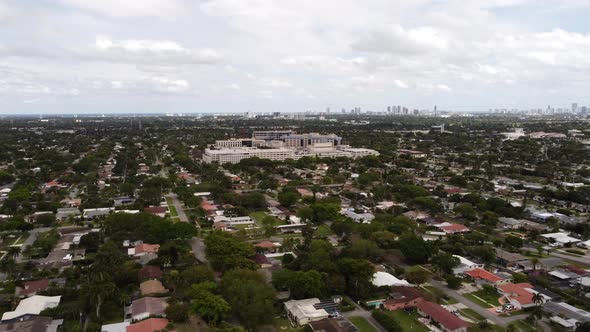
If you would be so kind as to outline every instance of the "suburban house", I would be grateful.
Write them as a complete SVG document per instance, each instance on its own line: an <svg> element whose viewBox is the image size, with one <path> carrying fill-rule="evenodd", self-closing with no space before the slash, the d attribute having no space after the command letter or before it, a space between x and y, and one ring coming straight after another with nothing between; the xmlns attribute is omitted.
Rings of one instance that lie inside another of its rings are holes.
<svg viewBox="0 0 590 332"><path fill-rule="evenodd" d="M126 327L126 332L151 332L160 331L164 330L169 323L168 319L160 318L151 318L132 324L131 324Z"/></svg>
<svg viewBox="0 0 590 332"><path fill-rule="evenodd" d="M291 300L284 303L286 312L289 319L294 326L304 326L310 323L315 321L319 321L329 317L330 315L326 309L321 306L321 301L317 298L309 298L311 299L295 300Z"/></svg>
<svg viewBox="0 0 590 332"><path fill-rule="evenodd" d="M152 295L164 294L168 293L168 291L162 284L159 280L148 280L141 283L140 286L141 295L143 296Z"/></svg>
<svg viewBox="0 0 590 332"><path fill-rule="evenodd" d="M421 292L415 287L400 286L398 287L393 287L391 292L390 297L383 302L383 308L393 311L407 308L412 307L416 307L418 303L425 300Z"/></svg>
<svg viewBox="0 0 590 332"><path fill-rule="evenodd" d="M446 222L439 224L435 226L437 227L447 234L453 234L469 232L470 230L468 227L462 224L455 224Z"/></svg>
<svg viewBox="0 0 590 332"><path fill-rule="evenodd" d="M453 269L453 274L457 275L459 274L463 274L468 271L479 268L483 269L484 265L484 264L472 262L472 261L464 257L457 255L452 255L457 258L458 258L460 262L459 265L454 268Z"/></svg>
<svg viewBox="0 0 590 332"><path fill-rule="evenodd" d="M130 322L119 322L121 323L117 323L102 325L101 330L101 332L126 332L126 328L130 325Z"/></svg>
<svg viewBox="0 0 590 332"><path fill-rule="evenodd" d="M478 268L465 272L464 274L472 278L477 283L482 284L495 285L493 286L503 285L508 283L512 280L503 278L484 269L480 268Z"/></svg>
<svg viewBox="0 0 590 332"><path fill-rule="evenodd" d="M467 332L468 328L471 324L461 319L445 309L441 306L435 303L427 301L422 301L417 304L417 310L420 315L429 319L434 323L438 325L443 331L450 332Z"/></svg>
<svg viewBox="0 0 590 332"><path fill-rule="evenodd" d="M145 212L149 214L164 218L166 215L168 211L168 208L165 206L154 206L150 207L144 208L144 212Z"/></svg>
<svg viewBox="0 0 590 332"><path fill-rule="evenodd" d="M158 244L148 244L142 243L144 244L139 244L137 245L133 248L129 248L128 251L128 255L131 256L137 257L148 254L155 254L159 251L160 245Z"/></svg>
<svg viewBox="0 0 590 332"><path fill-rule="evenodd" d="M533 295L534 293L532 284L526 283L520 283L516 284L512 283L507 284L498 286L497 288L501 295L514 306L518 310L531 307L535 305L533 301Z"/></svg>
<svg viewBox="0 0 590 332"><path fill-rule="evenodd" d="M35 295L39 291L43 291L49 287L49 279L42 279L40 280L28 281L24 282L23 287L16 287L15 294L20 297L27 297Z"/></svg>
<svg viewBox="0 0 590 332"><path fill-rule="evenodd" d="M312 322L308 324L308 326L312 332L359 332L358 328L356 328L347 318L341 317L335 318L331 317L329 318L325 318L321 320Z"/></svg>
<svg viewBox="0 0 590 332"><path fill-rule="evenodd" d="M160 267L159 266L155 266L147 265L142 268L138 273L139 279L142 280L154 279L158 279L162 277L163 273Z"/></svg>
<svg viewBox="0 0 590 332"><path fill-rule="evenodd" d="M28 298L21 300L14 311L9 311L5 312L2 316L2 322L9 321L20 320L22 317L27 316L39 315L43 310L56 307L60 304L61 296L45 296L35 295Z"/></svg>
<svg viewBox="0 0 590 332"><path fill-rule="evenodd" d="M277 243L269 241L262 241L255 244L254 245L255 250L258 252L266 254L269 253L276 253L280 249L281 245L280 243Z"/></svg>
<svg viewBox="0 0 590 332"><path fill-rule="evenodd" d="M497 248L496 249L496 259L498 264L504 267L509 268L523 268L524 266L531 265L532 267L532 264L528 258L518 253L513 253Z"/></svg>
<svg viewBox="0 0 590 332"><path fill-rule="evenodd" d="M166 299L167 298L147 297L143 297L132 302L130 308L131 320L137 321L145 319L151 316L165 316L165 310L168 305Z"/></svg>
<svg viewBox="0 0 590 332"><path fill-rule="evenodd" d="M378 271L373 274L372 284L377 287L403 286L409 286L410 284L409 282L405 280L401 280L387 272Z"/></svg>
<svg viewBox="0 0 590 332"><path fill-rule="evenodd" d="M63 323L63 319L57 319L55 320L49 317L41 316L31 316L31 317L13 322L4 322L0 324L0 332L50 332L57 331Z"/></svg>

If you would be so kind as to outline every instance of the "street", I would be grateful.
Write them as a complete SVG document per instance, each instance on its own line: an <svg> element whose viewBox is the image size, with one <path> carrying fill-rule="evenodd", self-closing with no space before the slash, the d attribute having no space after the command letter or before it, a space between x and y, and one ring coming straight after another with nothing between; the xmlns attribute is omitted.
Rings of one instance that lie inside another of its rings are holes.
<svg viewBox="0 0 590 332"><path fill-rule="evenodd" d="M505 327L511 322L521 320L527 317L525 314L506 317L498 316L468 299L461 294L454 290L449 288L441 282L431 279L429 282L431 285L443 291L448 296L470 308L490 321L495 324Z"/></svg>
<svg viewBox="0 0 590 332"><path fill-rule="evenodd" d="M183 208L179 199L178 198L177 194L173 193L171 193L166 196L170 198L171 198L174 206L178 215L179 220L182 222L188 222L189 220Z"/></svg>
<svg viewBox="0 0 590 332"><path fill-rule="evenodd" d="M50 230L52 228L37 228L29 231L29 235L27 238L20 247L20 249L21 249L19 254L16 258L16 262L19 263L26 261L23 256L23 252L25 248L33 244L35 240L36 240L39 233L42 233Z"/></svg>

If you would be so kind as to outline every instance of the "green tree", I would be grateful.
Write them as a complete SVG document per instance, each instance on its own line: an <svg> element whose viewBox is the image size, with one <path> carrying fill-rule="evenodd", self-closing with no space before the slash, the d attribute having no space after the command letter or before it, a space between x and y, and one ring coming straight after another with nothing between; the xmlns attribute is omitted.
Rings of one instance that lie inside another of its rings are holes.
<svg viewBox="0 0 590 332"><path fill-rule="evenodd" d="M262 276L255 271L240 269L235 269L226 273L221 280L220 288L223 296L231 306L233 312L242 322L247 328L252 329L258 326L272 322L274 318L274 303L275 295L274 291L265 281Z"/></svg>
<svg viewBox="0 0 590 332"><path fill-rule="evenodd" d="M214 324L218 322L226 316L230 312L231 308L227 301L221 296L213 293L218 286L212 282L204 282L193 285L190 294L193 299L191 302L191 307L193 311L208 321Z"/></svg>

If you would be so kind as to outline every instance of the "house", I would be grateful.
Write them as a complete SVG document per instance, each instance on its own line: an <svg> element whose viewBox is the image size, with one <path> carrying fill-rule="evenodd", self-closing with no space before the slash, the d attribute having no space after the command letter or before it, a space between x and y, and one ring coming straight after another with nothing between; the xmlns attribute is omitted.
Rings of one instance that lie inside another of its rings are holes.
<svg viewBox="0 0 590 332"><path fill-rule="evenodd" d="M104 325L102 325L101 330L101 332L126 332L126 328L130 325L130 322L123 322L119 323L116 323Z"/></svg>
<svg viewBox="0 0 590 332"><path fill-rule="evenodd" d="M114 212L114 208L93 208L91 209L84 209L83 212L83 218L89 220L93 220L97 218L108 216L113 210Z"/></svg>
<svg viewBox="0 0 590 332"><path fill-rule="evenodd" d="M393 287L390 294L390 297L383 302L383 308L393 311L412 307L416 307L418 303L425 300L422 294L418 289L414 287L403 286Z"/></svg>
<svg viewBox="0 0 590 332"><path fill-rule="evenodd" d="M270 268L273 266L271 262L265 255L261 254L257 254L252 258L260 268L265 269Z"/></svg>
<svg viewBox="0 0 590 332"><path fill-rule="evenodd" d="M321 320L329 317L330 314L325 309L318 306L321 302L318 298L309 298L311 299L295 300L291 300L284 303L285 308L288 317L294 326L304 326L312 322Z"/></svg>
<svg viewBox="0 0 590 332"><path fill-rule="evenodd" d="M82 214L81 213L78 208L58 208L57 211L56 216L56 220L60 221L64 221L70 218L70 217L74 218L79 216Z"/></svg>
<svg viewBox="0 0 590 332"><path fill-rule="evenodd" d="M129 248L128 251L128 255L130 256L139 257L148 254L155 254L159 251L160 245L158 244L147 244L143 243L137 245L133 248Z"/></svg>
<svg viewBox="0 0 590 332"><path fill-rule="evenodd" d="M552 246L560 246L569 245L580 242L582 240L569 236L570 233L564 232L556 232L558 233L554 233L542 234L541 237L548 239Z"/></svg>
<svg viewBox="0 0 590 332"><path fill-rule="evenodd" d="M498 286L497 288L500 294L508 301L518 310L531 307L535 305L533 301L533 297L534 293L532 284L526 283L507 283L507 284Z"/></svg>
<svg viewBox="0 0 590 332"><path fill-rule="evenodd" d="M126 327L126 332L151 332L160 331L164 330L169 323L168 319L160 318L151 318L132 324L131 324Z"/></svg>
<svg viewBox="0 0 590 332"><path fill-rule="evenodd" d="M459 265L454 268L453 269L453 274L457 275L459 274L463 274L468 271L478 268L483 268L485 264L477 263L473 262L466 258L458 255L452 255L460 260Z"/></svg>
<svg viewBox="0 0 590 332"><path fill-rule="evenodd" d="M14 311L9 311L5 312L2 316L2 322L7 321L13 321L18 319L24 316L39 315L43 310L56 307L60 304L61 296L45 296L35 295L28 298L21 300Z"/></svg>
<svg viewBox="0 0 590 332"><path fill-rule="evenodd" d="M392 286L409 286L410 284L409 282L405 280L401 280L387 272L378 271L373 274L372 283L373 285L377 287Z"/></svg>
<svg viewBox="0 0 590 332"><path fill-rule="evenodd" d="M132 302L130 309L131 315L131 319L137 321L145 319L151 316L165 316L165 310L168 306L166 298L148 297L143 297Z"/></svg>
<svg viewBox="0 0 590 332"><path fill-rule="evenodd" d="M38 291L42 291L48 288L49 284L49 279L42 279L40 280L28 281L24 282L23 287L16 287L15 291L15 295L19 297L27 297L35 295Z"/></svg>
<svg viewBox="0 0 590 332"><path fill-rule="evenodd" d="M464 274L474 279L476 283L492 285L501 285L509 283L511 279L505 279L482 268L478 268L465 272Z"/></svg>
<svg viewBox="0 0 590 332"><path fill-rule="evenodd" d="M257 252L266 253L276 253L281 246L281 245L282 244L269 241L261 241L261 242L254 244L254 247Z"/></svg>
<svg viewBox="0 0 590 332"><path fill-rule="evenodd" d="M427 301L421 301L416 305L418 313L422 316L429 319L439 325L442 330L448 332L467 332L468 327L472 325L467 322L454 315L439 305L435 303Z"/></svg>
<svg viewBox="0 0 590 332"><path fill-rule="evenodd" d="M159 280L148 280L141 283L140 286L141 295L143 296L152 295L164 294L168 293L168 289L165 288Z"/></svg>
<svg viewBox="0 0 590 332"><path fill-rule="evenodd" d="M155 266L147 265L142 268L138 273L139 277L140 280L157 279L161 278L163 274L162 270L159 266Z"/></svg>
<svg viewBox="0 0 590 332"><path fill-rule="evenodd" d="M529 264L531 265L530 260L526 257L518 253L513 253L497 248L496 249L496 259L498 264L504 267L509 268L517 268L521 266Z"/></svg>
<svg viewBox="0 0 590 332"><path fill-rule="evenodd" d="M0 324L0 332L53 332L57 331L59 327L63 324L63 319L55 320L49 317L41 316L32 316L25 319L20 320L12 322L4 322Z"/></svg>
<svg viewBox="0 0 590 332"><path fill-rule="evenodd" d="M311 321L308 325L312 332L359 332L359 329L354 326L349 320L343 317L339 317L335 318L331 317L329 318L325 318L321 320L312 322Z"/></svg>
<svg viewBox="0 0 590 332"><path fill-rule="evenodd" d="M351 208L346 208L348 209L341 209L340 213L358 223L370 223L374 218L375 220L375 215L369 212L359 213L356 212L355 209Z"/></svg>
<svg viewBox="0 0 590 332"><path fill-rule="evenodd" d="M152 207L148 207L144 208L144 212L148 213L149 214L164 218L166 215L168 211L168 208L165 206L150 206Z"/></svg>
<svg viewBox="0 0 590 332"><path fill-rule="evenodd" d="M563 302L549 302L544 304L543 308L546 312L563 317L569 320L571 319L580 322L590 322L590 312L573 306L567 303Z"/></svg>
<svg viewBox="0 0 590 332"><path fill-rule="evenodd" d="M435 226L437 227L447 234L453 234L469 232L470 230L468 227L462 224L456 224L445 222Z"/></svg>

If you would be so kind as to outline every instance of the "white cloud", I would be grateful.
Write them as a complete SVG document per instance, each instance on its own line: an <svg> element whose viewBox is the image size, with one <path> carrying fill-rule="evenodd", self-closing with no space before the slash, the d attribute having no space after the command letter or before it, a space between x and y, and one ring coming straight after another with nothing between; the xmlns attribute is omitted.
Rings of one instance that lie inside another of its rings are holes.
<svg viewBox="0 0 590 332"><path fill-rule="evenodd" d="M63 5L85 10L110 17L117 18L148 17L165 17L173 15L177 15L182 12L182 7L178 1L174 0L101 0L97 1L91 0L59 0Z"/></svg>
<svg viewBox="0 0 590 332"><path fill-rule="evenodd" d="M125 40L114 40L106 36L97 36L94 44L87 49L76 51L79 55L85 58L96 60L115 62L146 63L144 64L161 65L200 64L214 64L221 62L221 55L214 50L208 48L198 49L190 49L183 46L176 42L168 40L137 40L133 39Z"/></svg>
<svg viewBox="0 0 590 332"><path fill-rule="evenodd" d="M417 54L430 52L434 49L446 49L448 46L448 42L444 34L431 27L420 27L411 29L407 29L398 24L393 24L380 27L371 31L356 41L351 44L353 48L360 51L379 52L386 52L396 54Z"/></svg>
<svg viewBox="0 0 590 332"><path fill-rule="evenodd" d="M397 87L405 89L408 88L408 85L404 82L400 80L396 80L398 79L394 80L394 82Z"/></svg>

